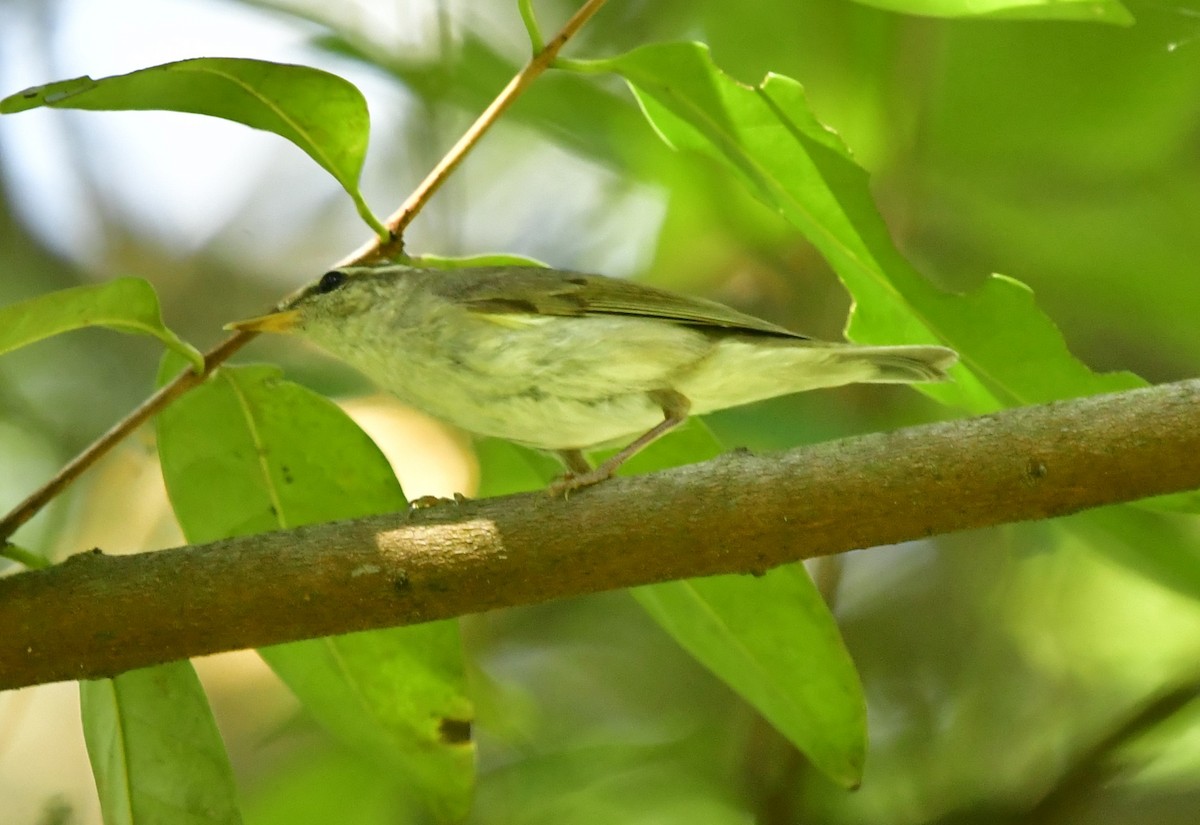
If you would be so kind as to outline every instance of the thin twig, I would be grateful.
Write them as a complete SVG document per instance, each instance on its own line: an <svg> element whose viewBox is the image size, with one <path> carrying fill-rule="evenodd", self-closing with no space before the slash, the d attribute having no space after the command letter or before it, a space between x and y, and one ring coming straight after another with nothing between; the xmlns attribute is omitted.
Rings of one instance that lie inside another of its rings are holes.
<svg viewBox="0 0 1200 825"><path fill-rule="evenodd" d="M392 238L386 243L376 237L336 265L343 266L380 260L395 256L403 250L402 232L468 153L524 89L551 65L564 44L603 6L606 0L588 0L542 50L534 55L521 71L514 77L387 222ZM256 337L257 333L237 332L206 353L204 370L200 373L186 371L164 386L106 432L68 463L51 479L22 502L0 521L0 545L6 544L9 538L103 455L174 400L201 383L222 363Z"/></svg>
<svg viewBox="0 0 1200 825"><path fill-rule="evenodd" d="M6 543L8 539L66 487L114 446L172 401L204 381L218 365L255 337L257 333L241 332L230 337L205 354L205 364L202 373L187 370L165 385L92 443L61 469L56 475L23 501L0 521L0 542Z"/></svg>

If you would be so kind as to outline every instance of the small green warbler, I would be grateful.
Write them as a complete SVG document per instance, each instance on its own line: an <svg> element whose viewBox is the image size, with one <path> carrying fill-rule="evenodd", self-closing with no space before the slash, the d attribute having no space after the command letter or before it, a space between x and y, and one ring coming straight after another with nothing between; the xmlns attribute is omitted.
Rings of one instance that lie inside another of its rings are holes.
<svg viewBox="0 0 1200 825"><path fill-rule="evenodd" d="M786 394L853 383L905 383L943 380L958 355L941 346L868 346L817 341L718 303L619 279L544 268L510 266L437 271L392 264L331 270L277 312L228 325L228 329L298 334L355 367L409 405L474 434L498 437L560 455L569 472L550 489L559 494L610 478L621 463L693 414L700 414ZM585 458L583 450L614 444L626 446L594 469Z"/></svg>

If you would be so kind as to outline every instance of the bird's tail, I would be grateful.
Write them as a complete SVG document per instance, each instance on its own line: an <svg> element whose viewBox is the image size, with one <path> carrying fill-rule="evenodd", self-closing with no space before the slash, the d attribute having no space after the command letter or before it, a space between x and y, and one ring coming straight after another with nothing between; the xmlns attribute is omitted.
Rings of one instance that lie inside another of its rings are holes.
<svg viewBox="0 0 1200 825"><path fill-rule="evenodd" d="M956 352L946 347L917 345L911 346L868 346L850 345L839 351L842 358L859 366L871 368L864 375L855 380L867 383L903 383L944 381L948 378L947 370L957 362L958 356Z"/></svg>

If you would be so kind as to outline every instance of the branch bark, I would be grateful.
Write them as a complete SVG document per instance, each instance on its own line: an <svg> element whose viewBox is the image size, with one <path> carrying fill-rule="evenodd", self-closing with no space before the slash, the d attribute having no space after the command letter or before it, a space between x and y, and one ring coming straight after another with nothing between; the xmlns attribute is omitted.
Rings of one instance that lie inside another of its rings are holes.
<svg viewBox="0 0 1200 825"><path fill-rule="evenodd" d="M1146 389L1006 411L998 414L831 442L766 457L736 451L709 462L646 476L614 479L561 500L537 493L469 502L129 556L80 554L57 566L0 578L0 689L73 678L94 678L180 658L324 635L424 622L498 608L686 577L759 572L783 563L984 526L1063 515L1083 509L1200 487L1200 379Z"/></svg>

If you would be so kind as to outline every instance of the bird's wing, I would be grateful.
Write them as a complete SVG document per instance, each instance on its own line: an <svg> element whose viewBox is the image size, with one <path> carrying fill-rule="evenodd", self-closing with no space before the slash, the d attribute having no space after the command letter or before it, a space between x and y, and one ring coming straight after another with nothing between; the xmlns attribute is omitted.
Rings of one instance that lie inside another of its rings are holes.
<svg viewBox="0 0 1200 825"><path fill-rule="evenodd" d="M692 297L621 279L532 267L500 267L441 272L433 280L434 290L474 312L496 315L521 314L551 316L622 315L660 319L694 327L804 339L802 335L713 301Z"/></svg>

